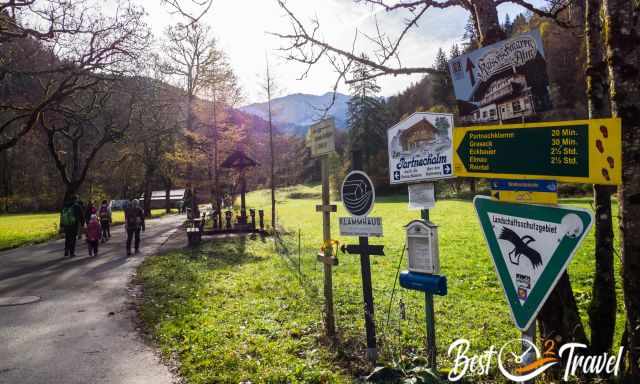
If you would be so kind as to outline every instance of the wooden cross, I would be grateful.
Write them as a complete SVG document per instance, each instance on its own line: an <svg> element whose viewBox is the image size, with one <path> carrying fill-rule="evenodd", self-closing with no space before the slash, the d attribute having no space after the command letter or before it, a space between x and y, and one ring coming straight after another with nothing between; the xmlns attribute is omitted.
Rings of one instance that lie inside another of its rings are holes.
<svg viewBox="0 0 640 384"><path fill-rule="evenodd" d="M341 249L343 253L356 254L360 254L364 304L365 304L365 322L367 342L367 357L370 361L375 362L377 358L377 347L375 326L374 319L374 306L372 290L370 262L369 255L384 255L383 245L369 245L368 241L368 237L360 236L358 245L343 245Z"/></svg>

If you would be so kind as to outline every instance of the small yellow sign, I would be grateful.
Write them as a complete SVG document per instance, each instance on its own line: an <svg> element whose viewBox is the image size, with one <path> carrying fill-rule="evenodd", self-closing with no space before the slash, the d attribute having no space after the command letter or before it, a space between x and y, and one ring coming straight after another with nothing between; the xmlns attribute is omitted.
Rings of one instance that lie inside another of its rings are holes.
<svg viewBox="0 0 640 384"><path fill-rule="evenodd" d="M454 129L454 156L453 163L455 176L509 179L533 179L554 180L571 183L585 183L611 185L621 184L621 120L617 118L600 119L468 127Z"/></svg>
<svg viewBox="0 0 640 384"><path fill-rule="evenodd" d="M557 192L522 191L510 190L491 190L491 196L500 201L520 203L548 204L553 205L558 205L558 196Z"/></svg>

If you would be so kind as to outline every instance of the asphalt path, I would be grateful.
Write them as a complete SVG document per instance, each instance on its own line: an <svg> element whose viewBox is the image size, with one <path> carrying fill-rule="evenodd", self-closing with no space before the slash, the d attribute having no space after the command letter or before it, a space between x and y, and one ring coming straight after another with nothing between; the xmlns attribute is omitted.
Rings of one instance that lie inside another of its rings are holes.
<svg viewBox="0 0 640 384"><path fill-rule="evenodd" d="M184 246L187 240L175 233L184 216L173 215L148 221L146 231L142 235L141 254L126 258L125 235L122 226L113 228L111 241L100 245L99 257L89 257L85 240L78 240L75 259L63 258L65 240L58 240L38 245L24 247L0 253L0 383L86 384L93 383L173 383L177 381L168 367L161 363L153 348L145 343L137 329L135 306L136 289L129 284L144 257L168 249ZM32 302L20 305L2 305L13 301Z"/></svg>

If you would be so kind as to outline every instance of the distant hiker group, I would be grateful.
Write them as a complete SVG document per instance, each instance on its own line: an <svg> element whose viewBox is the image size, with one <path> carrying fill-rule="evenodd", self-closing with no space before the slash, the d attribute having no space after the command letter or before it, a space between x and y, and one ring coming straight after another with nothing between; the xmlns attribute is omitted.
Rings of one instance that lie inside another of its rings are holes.
<svg viewBox="0 0 640 384"><path fill-rule="evenodd" d="M111 205L107 200L103 200L97 209L91 201L85 206L78 196L74 196L66 201L61 212L60 227L65 236L65 257L75 257L76 241L82 238L83 229L85 235L89 256L98 256L99 244L108 241L111 237L112 211ZM127 257L131 255L131 244L134 239L134 247L135 253L139 253L140 241L140 232L145 230L144 212L138 200L134 199L124 208L126 235L127 233L126 246Z"/></svg>

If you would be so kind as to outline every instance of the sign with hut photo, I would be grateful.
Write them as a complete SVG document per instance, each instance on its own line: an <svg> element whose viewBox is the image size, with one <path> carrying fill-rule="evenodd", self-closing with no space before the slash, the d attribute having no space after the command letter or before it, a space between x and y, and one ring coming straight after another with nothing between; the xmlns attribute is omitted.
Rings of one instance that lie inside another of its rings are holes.
<svg viewBox="0 0 640 384"><path fill-rule="evenodd" d="M452 140L453 114L416 112L387 130L389 162L390 184L396 184L435 180L453 177L452 158Z"/></svg>
<svg viewBox="0 0 640 384"><path fill-rule="evenodd" d="M448 63L461 118L464 123L483 123L518 119L552 109L549 86L542 40L538 30L533 30L510 39L502 41L454 58Z"/></svg>

